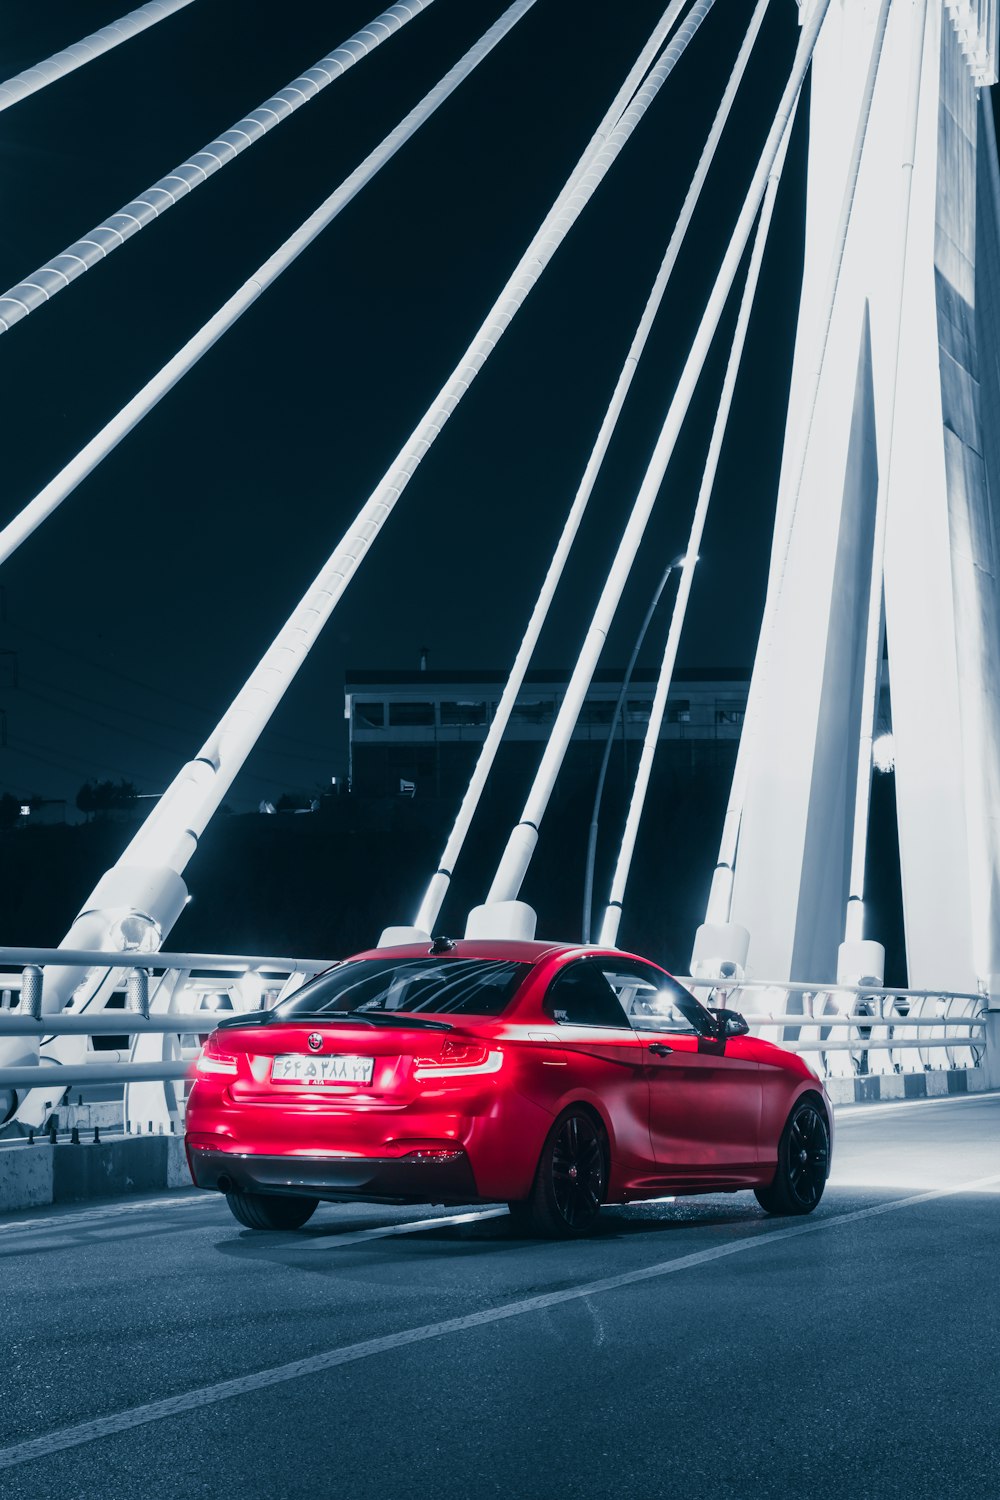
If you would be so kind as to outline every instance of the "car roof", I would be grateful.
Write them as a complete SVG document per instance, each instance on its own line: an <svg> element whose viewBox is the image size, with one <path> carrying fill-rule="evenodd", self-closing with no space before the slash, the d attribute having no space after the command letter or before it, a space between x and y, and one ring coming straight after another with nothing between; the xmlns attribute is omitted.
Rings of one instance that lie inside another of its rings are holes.
<svg viewBox="0 0 1000 1500"><path fill-rule="evenodd" d="M486 939L456 939L453 947L433 956L516 961L535 964L544 958L572 953L580 955L606 953L616 951L592 945L584 945L555 941L537 941ZM374 948L351 955L351 959L391 959L424 958L431 955L431 944L426 942L395 947ZM632 955L619 954L623 957Z"/></svg>

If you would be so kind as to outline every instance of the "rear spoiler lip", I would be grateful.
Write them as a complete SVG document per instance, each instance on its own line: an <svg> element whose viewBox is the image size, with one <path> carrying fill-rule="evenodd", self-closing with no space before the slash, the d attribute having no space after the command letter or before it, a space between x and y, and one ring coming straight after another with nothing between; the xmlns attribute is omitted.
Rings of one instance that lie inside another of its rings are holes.
<svg viewBox="0 0 1000 1500"><path fill-rule="evenodd" d="M337 1027L361 1026L404 1029L409 1025L412 1029L450 1031L456 1030L454 1025L447 1021L429 1017L406 1016L402 1013L387 1015L383 1021L381 1012L377 1020L375 1016L328 1016L306 1013L296 1016L277 1017L274 1010L230 1016L216 1023L216 1030L231 1030L262 1025L277 1021L282 1024L296 1024L310 1022L320 1026L326 1025Z"/></svg>

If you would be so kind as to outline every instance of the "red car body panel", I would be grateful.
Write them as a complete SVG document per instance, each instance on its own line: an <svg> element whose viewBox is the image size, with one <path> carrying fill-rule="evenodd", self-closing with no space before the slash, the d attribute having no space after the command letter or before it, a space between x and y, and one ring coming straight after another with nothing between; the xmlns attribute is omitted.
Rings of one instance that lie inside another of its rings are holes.
<svg viewBox="0 0 1000 1500"><path fill-rule="evenodd" d="M214 1189L236 1184L272 1192L310 1191L321 1197L433 1202L522 1200L528 1196L545 1139L556 1117L571 1104L587 1104L601 1119L608 1139L610 1171L607 1200L613 1203L662 1194L736 1189L769 1183L774 1175L779 1137L795 1101L807 1091L821 1098L832 1131L832 1110L821 1083L796 1055L746 1035L727 1039L558 1022L544 1008L545 997L559 971L585 957L654 965L618 951L554 943L457 942L455 958L515 960L531 966L501 1017L449 1015L450 1031L398 1024L368 1029L327 1018L271 1020L255 1015L213 1033L205 1050L236 1073L198 1073L187 1107L186 1144L194 1182ZM322 1055L362 1055L375 1058L371 1083L315 1086L271 1081L274 1056L307 1052L307 1035L320 1035ZM448 1076L440 1066L445 1051L468 1045L485 1070ZM427 957L426 945L361 952L355 959L401 960ZM439 1164L460 1159L463 1175L452 1175Z"/></svg>

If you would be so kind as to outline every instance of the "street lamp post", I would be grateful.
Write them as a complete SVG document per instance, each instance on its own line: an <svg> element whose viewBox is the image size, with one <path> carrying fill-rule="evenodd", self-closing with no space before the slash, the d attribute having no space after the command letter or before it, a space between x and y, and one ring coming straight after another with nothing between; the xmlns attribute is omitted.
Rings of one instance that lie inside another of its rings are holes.
<svg viewBox="0 0 1000 1500"><path fill-rule="evenodd" d="M635 664L649 626L669 577L686 559L682 553L669 563L658 583L636 639L624 676L610 725L598 777L590 823L585 873L582 926L582 941L589 944L591 930L593 883L600 809L604 786L619 716L622 712Z"/></svg>

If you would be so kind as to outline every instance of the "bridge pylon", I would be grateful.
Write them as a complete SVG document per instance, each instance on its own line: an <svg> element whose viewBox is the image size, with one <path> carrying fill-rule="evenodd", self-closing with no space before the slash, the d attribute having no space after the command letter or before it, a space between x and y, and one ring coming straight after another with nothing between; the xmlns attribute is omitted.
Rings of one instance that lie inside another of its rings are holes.
<svg viewBox="0 0 1000 1500"><path fill-rule="evenodd" d="M814 57L811 86L804 274L764 624L752 679L731 813L699 956L705 961L704 935L750 932L747 973L777 980L835 978L845 934L869 963L874 949L859 905L845 928L860 772L863 874L870 752L863 730L875 710L866 668L866 616L884 604L909 984L973 990L1000 967L1000 180L987 84L995 81L996 19L993 5L895 0L889 11L839 269L841 210L881 7L876 0L844 0L830 8ZM908 151L905 116L918 84L913 151Z"/></svg>

